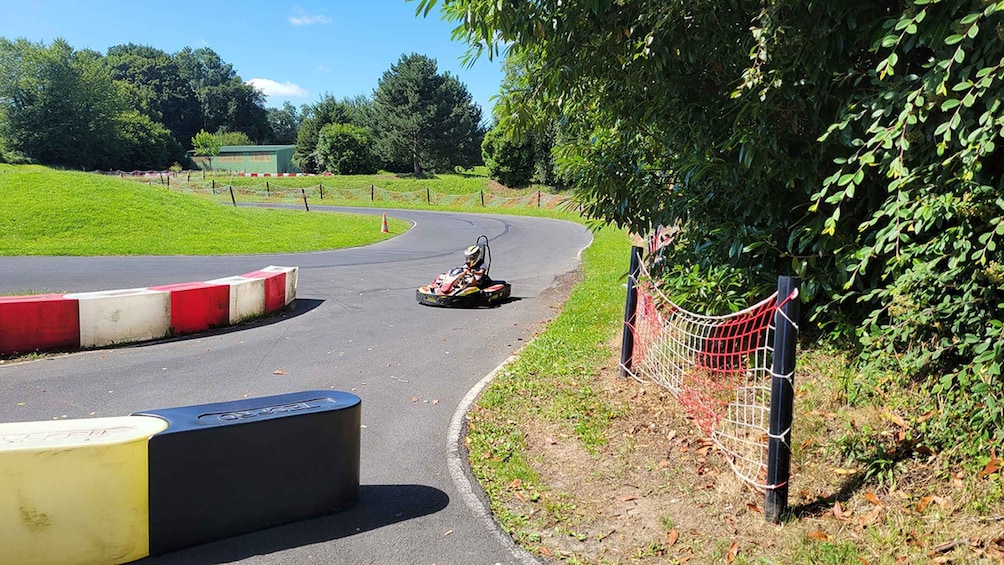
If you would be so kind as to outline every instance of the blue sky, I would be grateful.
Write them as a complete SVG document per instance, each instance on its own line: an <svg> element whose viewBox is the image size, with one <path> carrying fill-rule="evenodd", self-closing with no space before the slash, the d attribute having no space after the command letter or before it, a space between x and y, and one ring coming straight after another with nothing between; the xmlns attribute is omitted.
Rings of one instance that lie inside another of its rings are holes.
<svg viewBox="0 0 1004 565"><path fill-rule="evenodd" d="M492 96L497 95L502 75L499 61L478 60L471 68L464 68L460 62L467 45L450 39L453 24L441 20L437 9L426 18L415 17L416 3L397 0L262 1L176 0L169 2L157 0L0 0L0 35L12 40L19 37L48 44L60 36L76 49L90 48L104 53L110 46L129 43L148 45L172 53L188 47L211 47L246 81L251 81L268 95L268 106L281 106L286 99L297 106L314 102L327 93L339 98L372 94L382 74L404 54L421 53L437 60L440 73L448 71L465 84L489 121Z"/></svg>

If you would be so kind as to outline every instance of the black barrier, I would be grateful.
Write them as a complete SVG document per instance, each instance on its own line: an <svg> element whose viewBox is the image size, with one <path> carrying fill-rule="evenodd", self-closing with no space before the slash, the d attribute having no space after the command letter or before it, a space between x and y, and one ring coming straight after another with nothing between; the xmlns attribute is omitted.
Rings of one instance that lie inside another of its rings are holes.
<svg viewBox="0 0 1004 565"><path fill-rule="evenodd" d="M150 554L155 555L290 522L320 516L353 506L358 501L359 487L361 400L351 393L335 391L308 391L220 403L137 412L133 415L154 416L168 421L168 429L149 438L149 500Z"/></svg>

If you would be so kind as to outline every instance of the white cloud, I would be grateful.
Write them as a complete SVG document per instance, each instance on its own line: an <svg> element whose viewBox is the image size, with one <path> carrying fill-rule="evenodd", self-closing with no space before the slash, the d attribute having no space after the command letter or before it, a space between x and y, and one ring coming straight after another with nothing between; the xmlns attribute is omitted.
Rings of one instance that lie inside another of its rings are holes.
<svg viewBox="0 0 1004 565"><path fill-rule="evenodd" d="M295 26L300 26L318 24L328 24L332 23L332 19L324 14L309 15L301 9L296 9L297 14L289 16L288 19L291 24Z"/></svg>
<svg viewBox="0 0 1004 565"><path fill-rule="evenodd" d="M321 73L329 73L331 72L331 68L323 64L316 67L314 71Z"/></svg>
<svg viewBox="0 0 1004 565"><path fill-rule="evenodd" d="M304 98L308 96L308 92L300 86L290 82L280 83L270 79L262 78L252 78L246 82L260 91L268 97L297 98Z"/></svg>

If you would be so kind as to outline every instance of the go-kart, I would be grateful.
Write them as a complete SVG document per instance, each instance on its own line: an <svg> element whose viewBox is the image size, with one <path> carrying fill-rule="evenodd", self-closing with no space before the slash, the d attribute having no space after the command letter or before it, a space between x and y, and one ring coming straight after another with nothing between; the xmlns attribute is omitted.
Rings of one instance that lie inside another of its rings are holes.
<svg viewBox="0 0 1004 565"><path fill-rule="evenodd" d="M501 280L492 280L488 275L491 259L487 236L480 235L474 246L469 247L465 255L472 252L479 252L479 259L473 265L467 260L464 265L453 268L447 272L438 275L433 282L416 290L416 299L421 304L431 306L471 308L482 306L497 306L511 295L511 284Z"/></svg>

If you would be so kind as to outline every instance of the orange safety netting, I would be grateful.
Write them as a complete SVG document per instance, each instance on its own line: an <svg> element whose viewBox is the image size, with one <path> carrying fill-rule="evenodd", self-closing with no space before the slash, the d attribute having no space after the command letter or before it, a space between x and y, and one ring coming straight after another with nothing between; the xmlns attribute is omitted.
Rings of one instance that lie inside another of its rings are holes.
<svg viewBox="0 0 1004 565"><path fill-rule="evenodd" d="M633 325L634 345L630 371L635 377L652 381L668 389L678 400L698 427L709 435L726 456L738 476L757 487L772 488L765 484L769 424L775 315L789 297L779 302L776 293L743 311L724 316L706 316L686 311L666 297L643 273L635 283L637 291L637 307Z"/></svg>

